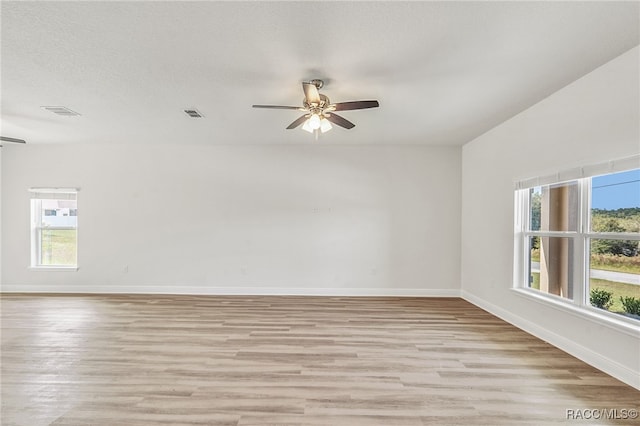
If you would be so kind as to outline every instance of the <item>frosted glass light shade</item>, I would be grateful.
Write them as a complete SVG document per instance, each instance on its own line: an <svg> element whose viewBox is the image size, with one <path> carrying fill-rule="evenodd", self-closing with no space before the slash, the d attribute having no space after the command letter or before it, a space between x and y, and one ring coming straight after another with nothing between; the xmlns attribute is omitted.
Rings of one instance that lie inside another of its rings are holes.
<svg viewBox="0 0 640 426"><path fill-rule="evenodd" d="M310 133L311 133L315 130L310 126L310 120L306 120L303 125L302 128L302 130L304 130Z"/></svg>
<svg viewBox="0 0 640 426"><path fill-rule="evenodd" d="M320 129L322 133L324 133L332 129L332 125L331 125L330 121L325 118L324 117L321 121Z"/></svg>
<svg viewBox="0 0 640 426"><path fill-rule="evenodd" d="M312 114L308 121L310 127L314 130L319 129L321 126L321 121L320 117L316 114Z"/></svg>

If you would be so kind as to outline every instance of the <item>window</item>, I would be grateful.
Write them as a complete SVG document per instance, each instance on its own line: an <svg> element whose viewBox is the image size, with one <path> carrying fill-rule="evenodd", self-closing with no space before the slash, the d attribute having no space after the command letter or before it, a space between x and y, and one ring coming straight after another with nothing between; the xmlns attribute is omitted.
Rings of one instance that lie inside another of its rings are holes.
<svg viewBox="0 0 640 426"><path fill-rule="evenodd" d="M582 168L564 174L573 178L560 181L561 174L520 182L516 191L515 250L515 286L564 303L625 320L640 321L640 168L606 173L596 173L604 168L611 171L613 161L602 167ZM635 156L633 164L637 167L638 161ZM628 160L621 163L628 165Z"/></svg>
<svg viewBox="0 0 640 426"><path fill-rule="evenodd" d="M77 189L47 188L32 188L31 193L31 266L38 268L77 268Z"/></svg>
<svg viewBox="0 0 640 426"><path fill-rule="evenodd" d="M613 312L623 314L634 308L625 305L634 303L631 298L638 299L636 315L640 315L640 246L640 169L628 171L592 177L590 183L591 191L588 241L589 253L589 294L594 294L601 299L592 301L602 308Z"/></svg>
<svg viewBox="0 0 640 426"><path fill-rule="evenodd" d="M529 222L526 230L529 250L527 262L529 274L528 287L546 293L573 300L573 288L570 284L573 280L573 263L575 240L577 236L579 214L579 185L577 181L571 181L565 183L535 187L528 190Z"/></svg>

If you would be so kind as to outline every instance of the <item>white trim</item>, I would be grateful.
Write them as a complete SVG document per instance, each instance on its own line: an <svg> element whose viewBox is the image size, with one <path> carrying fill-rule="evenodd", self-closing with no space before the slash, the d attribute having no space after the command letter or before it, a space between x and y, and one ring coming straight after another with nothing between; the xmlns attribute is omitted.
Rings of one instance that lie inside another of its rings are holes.
<svg viewBox="0 0 640 426"><path fill-rule="evenodd" d="M63 226L36 226L36 229L41 230L77 230L77 227Z"/></svg>
<svg viewBox="0 0 640 426"><path fill-rule="evenodd" d="M65 266L43 265L35 265L33 266L29 266L28 268L29 270L45 272L56 271L68 271L66 272L78 271L79 268L76 266Z"/></svg>
<svg viewBox="0 0 640 426"><path fill-rule="evenodd" d="M618 240L640 240L640 233L614 233L592 232L585 232L584 234L586 238L593 239Z"/></svg>
<svg viewBox="0 0 640 426"><path fill-rule="evenodd" d="M265 295L282 296L286 295L297 296L357 296L383 297L387 296L410 297L460 297L460 289L422 289L400 288L317 288L273 287L240 287L180 286L163 286L145 285L131 286L109 285L86 286L82 285L53 285L41 284L11 285L3 284L0 288L1 293L45 293L130 294L167 294L190 295Z"/></svg>
<svg viewBox="0 0 640 426"><path fill-rule="evenodd" d="M579 232L575 231L521 231L527 237L539 237L543 238L548 237L553 237L568 238L572 237L579 236Z"/></svg>
<svg viewBox="0 0 640 426"><path fill-rule="evenodd" d="M605 326L615 331L624 333L636 338L640 337L640 328L637 324L637 320L624 317L623 315L606 311L590 306L580 306L565 298L551 294L544 293L534 289L522 288L513 288L509 289L519 296L531 299L544 304L564 313L567 313L582 320L588 320L600 326Z"/></svg>
<svg viewBox="0 0 640 426"><path fill-rule="evenodd" d="M44 193L76 193L81 189L78 187L32 187L28 189L29 192Z"/></svg>
<svg viewBox="0 0 640 426"><path fill-rule="evenodd" d="M32 188L28 190L30 194L30 199L38 199L45 200L43 199L56 200L77 200L78 191L74 190L50 189L52 190L41 188L36 190Z"/></svg>
<svg viewBox="0 0 640 426"><path fill-rule="evenodd" d="M602 175L621 172L635 169L640 167L640 154L635 154L631 156L594 164L585 164L566 169L543 172L536 176L525 177L514 181L514 189L526 189L551 184L559 183Z"/></svg>
<svg viewBox="0 0 640 426"><path fill-rule="evenodd" d="M465 300L502 319L530 334L542 340L547 342L592 366L637 389L640 390L640 372L625 366L609 358L603 356L573 341L542 327L537 324L493 304L462 289L461 297ZM601 325L609 325L594 314L589 316L584 310L575 310L574 314ZM640 333L636 327L634 333L616 326L614 330L627 332L638 339ZM512 290L519 294L523 292L520 290ZM564 313L570 311L563 308Z"/></svg>

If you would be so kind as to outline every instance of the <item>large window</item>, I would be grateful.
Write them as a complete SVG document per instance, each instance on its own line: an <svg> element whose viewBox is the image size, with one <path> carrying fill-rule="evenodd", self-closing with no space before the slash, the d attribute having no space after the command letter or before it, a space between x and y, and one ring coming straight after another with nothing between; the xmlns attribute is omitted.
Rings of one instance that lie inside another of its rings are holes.
<svg viewBox="0 0 640 426"><path fill-rule="evenodd" d="M31 266L38 268L77 268L77 190L73 189L47 188L35 188L30 190L31 194Z"/></svg>
<svg viewBox="0 0 640 426"><path fill-rule="evenodd" d="M640 169L632 169L618 172L598 174L559 182L551 182L555 177L526 181L516 191L516 263L515 286L579 307L636 321L640 319Z"/></svg>

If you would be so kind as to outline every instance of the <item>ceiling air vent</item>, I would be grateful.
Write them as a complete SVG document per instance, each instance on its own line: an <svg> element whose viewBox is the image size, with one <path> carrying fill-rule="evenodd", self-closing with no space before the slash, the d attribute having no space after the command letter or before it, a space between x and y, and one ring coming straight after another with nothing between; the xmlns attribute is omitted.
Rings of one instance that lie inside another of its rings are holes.
<svg viewBox="0 0 640 426"><path fill-rule="evenodd" d="M189 109L185 109L184 111L189 117L194 118L202 118L203 116L199 111L193 108Z"/></svg>
<svg viewBox="0 0 640 426"><path fill-rule="evenodd" d="M62 106L42 106L42 108L55 114L62 116L77 116L82 115L78 113L69 109L69 108Z"/></svg>

